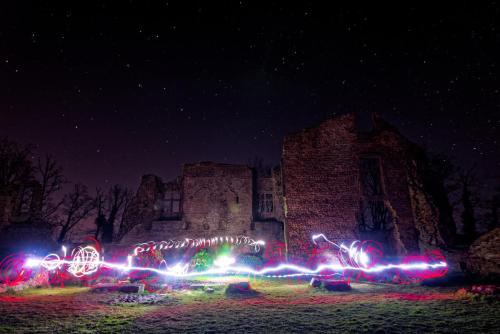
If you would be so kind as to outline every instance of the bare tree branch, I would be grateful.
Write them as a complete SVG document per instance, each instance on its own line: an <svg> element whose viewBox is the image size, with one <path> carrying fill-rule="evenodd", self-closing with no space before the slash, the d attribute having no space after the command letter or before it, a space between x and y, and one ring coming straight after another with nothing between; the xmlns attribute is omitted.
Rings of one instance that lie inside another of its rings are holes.
<svg viewBox="0 0 500 334"><path fill-rule="evenodd" d="M61 208L63 217L60 223L61 228L58 239L59 244L63 242L68 232L85 219L88 218L96 206L96 201L89 194L86 186L78 183L74 185L73 191L65 195Z"/></svg>
<svg viewBox="0 0 500 334"><path fill-rule="evenodd" d="M51 221L57 213L63 202L62 198L54 203L53 195L62 189L62 186L68 182L63 175L63 168L55 161L54 157L50 155L46 155L43 159L37 159L37 165L35 168L35 172L41 186L41 218L46 221Z"/></svg>
<svg viewBox="0 0 500 334"><path fill-rule="evenodd" d="M96 235L97 238L101 233L101 242L110 242L113 240L115 223L123 214L132 196L131 191L120 185L114 185L108 192L104 199L102 192L98 191L98 215L96 219L97 228Z"/></svg>
<svg viewBox="0 0 500 334"><path fill-rule="evenodd" d="M0 193L8 193L19 184L25 184L32 180L33 180L33 168L30 160L31 152L31 147L21 145L6 138L0 138Z"/></svg>

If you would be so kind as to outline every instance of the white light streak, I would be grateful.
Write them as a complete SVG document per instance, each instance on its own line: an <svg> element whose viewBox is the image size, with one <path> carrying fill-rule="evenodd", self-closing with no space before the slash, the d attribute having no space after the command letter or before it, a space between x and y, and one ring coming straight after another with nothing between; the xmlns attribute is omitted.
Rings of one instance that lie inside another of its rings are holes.
<svg viewBox="0 0 500 334"><path fill-rule="evenodd" d="M220 256L214 261L214 265L221 268L225 268L229 267L235 263L236 261L234 258L229 256L223 255L224 256Z"/></svg>
<svg viewBox="0 0 500 334"><path fill-rule="evenodd" d="M420 262L397 264L382 264L369 266L370 259L367 253L363 251L362 243L354 241L349 247L342 244L338 245L328 240L323 234L313 236L313 242L316 243L316 239L322 238L339 249L341 263L322 264L313 269L306 267L288 263L283 263L273 266L265 267L259 270L250 267L237 265L235 259L229 256L221 256L214 261L214 267L204 271L189 271L189 263L178 263L171 267L166 266L165 260L160 263L160 268L133 266L133 255L128 255L126 263L115 263L104 261L104 258L100 259L100 255L96 248L90 246L75 248L71 255L71 259L61 258L56 254L49 254L44 259L30 258L25 263L25 267L41 267L50 271L65 268L68 272L77 277L81 277L95 273L102 267L126 271L144 271L170 277L192 277L210 275L224 275L247 274L258 276L275 277L324 276L331 276L347 271L355 271L367 273L379 273L386 270L419 271L431 270L441 268L447 268L447 263L443 261L434 263ZM228 236L209 239L186 239L181 242L168 242L156 244L150 244L145 248L138 246L134 251L135 255L158 245L159 249L177 247L194 247L198 245L214 245L232 241ZM253 246L265 244L262 241L255 241L247 237L237 237L232 244L244 244ZM342 254L349 254L349 259L344 258Z"/></svg>
<svg viewBox="0 0 500 334"><path fill-rule="evenodd" d="M155 241L151 241L139 244L134 248L133 255L136 256L141 253L150 251L152 249L157 250L163 250L183 248L211 247L227 243L237 246L249 246L254 248L255 252L260 251L260 247L266 244L263 240L255 240L247 236L240 236L234 237L226 236L224 237L203 238L193 239L186 238L183 240L172 240L156 242Z"/></svg>

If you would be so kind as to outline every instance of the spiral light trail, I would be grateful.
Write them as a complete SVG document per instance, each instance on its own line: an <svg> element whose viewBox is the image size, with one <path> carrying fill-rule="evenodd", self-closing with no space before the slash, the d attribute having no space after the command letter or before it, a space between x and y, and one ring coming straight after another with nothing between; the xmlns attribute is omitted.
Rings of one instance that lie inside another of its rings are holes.
<svg viewBox="0 0 500 334"><path fill-rule="evenodd" d="M202 238L194 239L186 238L182 240L172 240L156 242L152 241L147 242L136 245L133 252L135 257L141 253L153 250L163 250L183 248L198 248L211 247L223 244L231 244L237 246L248 246L253 247L255 252L259 251L261 246L266 244L261 240L255 240L247 236L237 236L235 237L229 236L224 237Z"/></svg>
<svg viewBox="0 0 500 334"><path fill-rule="evenodd" d="M189 263L178 263L172 266L163 265L163 269L138 266L133 265L133 258L129 256L126 263L116 263L104 261L96 249L90 246L80 247L73 250L69 259L59 257L57 254L50 254L41 260L35 259L28 259L25 264L26 267L41 267L50 271L63 268L76 277L81 277L93 274L101 268L108 268L123 271L145 271L169 277L176 277L183 278L208 275L220 275L249 274L257 276L276 277L323 276L346 271L356 271L366 273L378 273L388 270L414 271L441 270L447 270L447 263L439 259L433 262L426 262L422 261L410 263L370 265L369 255L364 250L363 243L355 242L348 247L342 244L338 245L330 241L323 235L314 235L312 241L321 238L339 249L340 264L322 264L313 269L289 263L283 263L259 269L238 265L233 258L219 258L215 266L204 271L188 271ZM209 242L213 245L222 242L222 238L217 240L201 239L186 239L185 243L178 244L179 247L193 247L197 244L205 244ZM259 245L251 239L234 239L227 242L248 244L252 246ZM137 251L137 246L133 253L140 253L148 250L144 249ZM175 248L175 243L169 245Z"/></svg>

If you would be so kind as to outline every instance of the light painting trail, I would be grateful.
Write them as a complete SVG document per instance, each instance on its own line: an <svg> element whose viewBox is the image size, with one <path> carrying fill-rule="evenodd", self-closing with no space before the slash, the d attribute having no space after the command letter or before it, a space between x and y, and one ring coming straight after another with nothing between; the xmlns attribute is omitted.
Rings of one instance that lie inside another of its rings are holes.
<svg viewBox="0 0 500 334"><path fill-rule="evenodd" d="M394 264L372 264L369 253L365 251L364 242L354 242L348 247L342 244L338 245L330 241L323 234L313 236L313 242L321 238L339 250L338 258L340 263L330 263L320 264L313 268L287 263L282 263L257 269L237 264L235 258L227 255L219 256L212 267L202 271L189 271L189 263L177 263L171 267L165 264L164 269L133 265L133 256L127 256L127 263L116 263L105 261L100 255L96 248L90 246L80 247L73 250L70 257L60 257L56 254L50 254L42 259L28 259L24 265L29 268L41 267L49 271L57 270L65 270L76 277L82 277L96 273L102 267L124 272L135 271L149 272L167 277L182 278L211 275L229 275L248 274L258 276L281 278L307 276L329 276L348 271L376 274L389 270L411 271L437 271L437 276L443 276L447 269L447 263L442 259ZM206 240L204 239L186 239L185 243L180 243L178 247L193 247L188 245L196 244L193 240ZM247 238L242 242L254 247L264 243ZM221 237L218 241L210 241L210 244L223 244ZM229 238L228 242L238 244L237 240ZM136 246L134 253L136 255L147 250L138 251Z"/></svg>
<svg viewBox="0 0 500 334"><path fill-rule="evenodd" d="M72 274L78 277L94 273L99 266L125 271L135 270L152 272L166 276L175 277L192 277L208 275L241 274L248 274L260 276L268 276L273 273L285 271L295 271L291 274L273 275L271 277L315 276L325 271L330 271L335 272L348 270L361 271L367 273L379 273L386 270L393 269L397 269L405 271L414 270L427 270L447 267L446 262L442 261L435 263L418 262L407 264L395 264L379 265L369 268L365 268L353 266L345 266L340 264L330 265L321 265L314 269L310 269L305 267L286 263L258 270L243 266L234 266L230 265L198 272L186 272L186 264L177 264L164 270L146 267L130 266L126 264L113 263L99 260L94 256L87 262L78 259L75 265L74 260L54 259L53 258L40 260L29 259L25 265L29 267L41 266L49 270L67 265L71 268L75 267L79 268L77 272L72 272L68 269Z"/></svg>
<svg viewBox="0 0 500 334"><path fill-rule="evenodd" d="M361 267L367 268L372 260L372 258L375 251L381 256L382 252L377 248L370 248L374 242L368 241L363 241L356 240L351 243L349 247L345 246L343 243L339 245L331 241L323 234L317 234L312 237L313 244L317 244L317 239L322 239L330 245L338 249L337 257L342 264L346 266Z"/></svg>
<svg viewBox="0 0 500 334"><path fill-rule="evenodd" d="M139 244L134 248L133 254L136 256L143 252L147 252L151 250L163 250L183 248L188 248L211 247L223 244L231 244L237 246L243 246L247 245L254 248L255 252L259 251L261 246L265 245L265 242L261 240L254 240L246 236L239 236L235 237L229 236L221 237L191 239L187 238L180 240L173 240L157 242L153 241Z"/></svg>

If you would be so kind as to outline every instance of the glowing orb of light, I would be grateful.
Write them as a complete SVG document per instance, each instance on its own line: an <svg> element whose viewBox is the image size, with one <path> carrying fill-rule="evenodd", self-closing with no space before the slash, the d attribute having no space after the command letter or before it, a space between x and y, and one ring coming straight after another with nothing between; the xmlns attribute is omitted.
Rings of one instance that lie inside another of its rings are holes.
<svg viewBox="0 0 500 334"><path fill-rule="evenodd" d="M221 268L226 268L230 266L236 262L234 258L229 256L223 255L224 256L220 256L214 261L214 265Z"/></svg>
<svg viewBox="0 0 500 334"><path fill-rule="evenodd" d="M62 266L63 262L57 254L53 253L49 254L43 258L44 259L37 263L39 264L44 268L49 271L55 270L60 268ZM33 267L37 262L36 260L32 261L31 262L32 258L26 262L30 262Z"/></svg>
<svg viewBox="0 0 500 334"><path fill-rule="evenodd" d="M72 256L72 260L67 271L77 277L81 277L95 273L99 269L100 261L99 257L99 252L95 248L91 246L87 246L83 247L80 247L74 250Z"/></svg>

